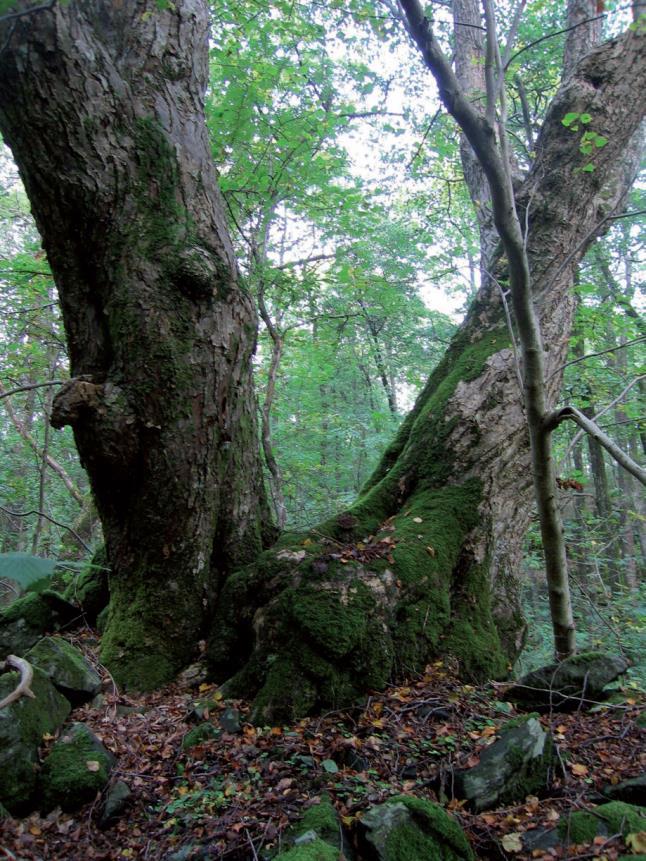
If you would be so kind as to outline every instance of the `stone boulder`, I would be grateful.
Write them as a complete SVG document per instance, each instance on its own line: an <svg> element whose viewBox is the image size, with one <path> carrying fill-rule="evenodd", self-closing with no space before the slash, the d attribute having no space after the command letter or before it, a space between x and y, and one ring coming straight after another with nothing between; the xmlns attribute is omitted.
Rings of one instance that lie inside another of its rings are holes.
<svg viewBox="0 0 646 861"><path fill-rule="evenodd" d="M35 698L23 697L0 709L0 801L13 813L24 812L35 790L37 781L38 749L44 734L54 734L70 713L70 704L55 688L46 674L35 667L31 687ZM17 688L20 675L14 671L0 676L0 700Z"/></svg>
<svg viewBox="0 0 646 861"><path fill-rule="evenodd" d="M61 637L46 637L41 639L25 654L25 658L34 666L39 667L51 680L57 689L67 697L73 705L79 705L92 699L101 690L101 679L84 657L81 652Z"/></svg>
<svg viewBox="0 0 646 861"><path fill-rule="evenodd" d="M550 773L555 763L554 745L551 734L544 730L536 716L530 715L519 719L509 721L501 730L499 739L481 753L479 764L469 769L457 772L453 777L452 786L453 797L466 800L469 808L475 812L491 809L504 804L522 802L527 795L534 795L546 789L549 783Z"/></svg>
<svg viewBox="0 0 646 861"><path fill-rule="evenodd" d="M108 782L110 773L115 763L115 757L105 748L97 737L83 723L73 723L56 742L43 764L40 777L40 790L42 802L42 809L48 811L59 805L64 811L72 811L93 800Z"/></svg>
<svg viewBox="0 0 646 861"><path fill-rule="evenodd" d="M363 845L360 849L360 855L379 861L399 861L403 859L433 859L437 861L474 861L475 856L461 827L442 807L426 800L407 796L399 796L389 799L386 803L370 808L361 818L359 838Z"/></svg>
<svg viewBox="0 0 646 861"><path fill-rule="evenodd" d="M80 608L90 624L94 625L101 612L108 606L109 600L108 570L107 565L96 563L96 554L90 566L76 575L65 589L64 596L66 600Z"/></svg>
<svg viewBox="0 0 646 861"><path fill-rule="evenodd" d="M521 677L506 694L507 699L515 703L522 709L544 711L551 710L566 711L588 706L607 697L605 687L626 671L629 665L625 657L597 652L587 652L535 670Z"/></svg>
<svg viewBox="0 0 646 861"><path fill-rule="evenodd" d="M338 861L339 857L350 857L350 851L342 836L342 830L337 812L329 800L325 799L309 808L302 817L288 832L285 836L284 841L290 848L278 855L275 861L322 861Z"/></svg>
<svg viewBox="0 0 646 861"><path fill-rule="evenodd" d="M99 821L99 826L104 829L110 827L124 812L129 805L132 793L128 785L123 780L117 780L109 789L106 794Z"/></svg>
<svg viewBox="0 0 646 861"><path fill-rule="evenodd" d="M45 590L40 593L28 593L0 611L0 660L4 660L10 653L21 656L47 632L52 632L66 626L79 615L78 609L65 600L60 594L52 590Z"/></svg>

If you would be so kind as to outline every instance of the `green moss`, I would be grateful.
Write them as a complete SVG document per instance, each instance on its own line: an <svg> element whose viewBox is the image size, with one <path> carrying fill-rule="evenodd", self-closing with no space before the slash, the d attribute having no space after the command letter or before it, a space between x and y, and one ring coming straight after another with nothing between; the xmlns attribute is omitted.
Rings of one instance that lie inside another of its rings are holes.
<svg viewBox="0 0 646 861"><path fill-rule="evenodd" d="M572 843L580 844L591 843L598 833L620 834L624 837L628 834L646 830L646 808L621 802L615 801L598 806L592 811L575 811L561 818L558 824L557 829L560 836L568 839Z"/></svg>
<svg viewBox="0 0 646 861"><path fill-rule="evenodd" d="M425 858L434 859L438 861L474 861L475 857L464 833L456 821L438 805L423 799L406 796L399 796L391 799L381 808L391 808L393 813L402 806L409 812L409 817L382 815L379 808L375 810L371 816L372 840L377 847L381 848L379 855L386 861L408 861Z"/></svg>
<svg viewBox="0 0 646 861"><path fill-rule="evenodd" d="M40 781L44 808L48 810L59 805L66 811L71 811L94 799L98 791L105 787L115 759L108 753L85 725L76 723L56 742L43 764Z"/></svg>
<svg viewBox="0 0 646 861"><path fill-rule="evenodd" d="M317 687L299 669L295 662L287 656L279 656L269 666L265 682L255 699L249 721L257 725L268 725L280 720L294 720L310 713L318 700Z"/></svg>
<svg viewBox="0 0 646 861"><path fill-rule="evenodd" d="M311 842L296 846L290 849L286 852L282 852L275 857L275 861L338 861L339 857L339 849L319 839L316 839Z"/></svg>
<svg viewBox="0 0 646 861"><path fill-rule="evenodd" d="M22 697L0 710L0 800L13 812L21 812L31 797L35 788L39 746L42 742L43 734L54 734L70 712L70 703L54 687L44 672L35 666L31 688L36 698ZM19 681L19 673L12 672L0 675L0 700L15 689Z"/></svg>
<svg viewBox="0 0 646 861"><path fill-rule="evenodd" d="M110 586L110 610L107 626L101 641L101 660L110 670L118 684L125 689L136 691L149 691L162 686L172 680L192 659L196 632L202 613L199 586L195 581L171 584L160 579L164 566L147 568L144 559L141 566L146 569L138 576L134 568L125 576L113 577Z"/></svg>
<svg viewBox="0 0 646 861"><path fill-rule="evenodd" d="M336 810L329 800L323 800L319 803L314 805L307 810L298 824L295 826L294 833L298 835L310 831L316 832L317 836L326 841L335 845L339 844L339 819Z"/></svg>

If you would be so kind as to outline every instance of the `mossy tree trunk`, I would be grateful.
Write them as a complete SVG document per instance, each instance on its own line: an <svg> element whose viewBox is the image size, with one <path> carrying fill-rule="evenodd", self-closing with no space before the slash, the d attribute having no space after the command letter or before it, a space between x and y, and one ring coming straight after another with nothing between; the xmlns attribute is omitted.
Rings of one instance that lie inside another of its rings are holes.
<svg viewBox="0 0 646 861"><path fill-rule="evenodd" d="M88 471L112 566L110 617L103 643L103 658L119 683L143 689L165 682L191 658L222 577L232 568L255 558L270 537L257 448L256 412L250 367L257 329L253 304L241 286L217 188L204 119L203 100L208 74L208 10L204 0L178 0L161 10L155 2L76 1L29 13L30 2L17 2L0 27L0 129L16 158L59 290L73 378L55 398L52 424L72 426L82 461Z"/></svg>
<svg viewBox="0 0 646 861"><path fill-rule="evenodd" d="M501 293L509 279L500 246L486 234L486 212L480 223L485 232L483 254L484 282L466 319L354 507L304 536L284 536L275 548L227 581L214 621L207 654L214 677L226 681L230 694L255 695L254 720L263 723L292 717L322 706L338 706L409 671L419 670L432 656L451 655L464 675L476 677L503 675L522 643L524 626L516 589L522 541L530 516L533 480L520 376ZM545 347L545 397L547 409L557 402L575 303L572 288L575 267L591 241L621 209L632 178L636 132L645 108L643 37L631 31L587 54L562 84L551 105L536 146L536 159L516 193L516 206L527 229L526 246L535 302ZM595 131L609 140L595 155L595 171L581 171L587 159L580 151L580 137L560 121L569 112L591 113Z"/></svg>

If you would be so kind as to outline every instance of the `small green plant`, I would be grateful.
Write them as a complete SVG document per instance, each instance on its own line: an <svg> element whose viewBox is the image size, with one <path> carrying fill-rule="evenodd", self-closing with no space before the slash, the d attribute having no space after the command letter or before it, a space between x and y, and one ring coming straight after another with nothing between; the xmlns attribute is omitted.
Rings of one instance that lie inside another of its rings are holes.
<svg viewBox="0 0 646 861"><path fill-rule="evenodd" d="M579 149L582 155L588 158L598 149L605 147L608 142L608 138L590 129L585 129L582 134L579 144ZM588 125L592 120L592 115L588 113L569 112L563 118L561 122L565 127L570 129L574 133L581 131L582 127ZM591 161L587 161L585 165L578 169L580 172L591 173L595 171L595 166Z"/></svg>

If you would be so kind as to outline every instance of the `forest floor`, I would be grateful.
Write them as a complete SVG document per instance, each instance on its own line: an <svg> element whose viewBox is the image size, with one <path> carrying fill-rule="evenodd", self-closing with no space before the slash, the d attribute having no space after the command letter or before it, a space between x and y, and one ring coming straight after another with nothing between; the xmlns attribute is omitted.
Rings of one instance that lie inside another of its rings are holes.
<svg viewBox="0 0 646 861"><path fill-rule="evenodd" d="M101 830L98 825L102 798L71 816L56 809L49 815L0 822L0 858L69 861L143 859L159 861L185 848L201 846L202 857L242 861L259 861L276 850L285 829L322 796L330 797L347 827L369 806L396 794L411 794L437 801L453 770L476 765L481 751L496 739L499 727L515 713L501 684L479 687L459 682L443 663L436 662L420 678L371 696L361 708L304 719L293 725L256 728L244 722L248 703L223 701L215 685L173 685L145 697L120 695L105 672L105 701L98 709L87 705L74 711L71 719L85 722L119 759L111 780L123 779L133 791L128 808L111 827ZM596 858L611 861L629 850L619 837L597 838L593 844L524 853L519 839L524 831L553 827L562 812L590 807L602 787L643 773L646 762L645 732L636 722L644 696L625 690L623 702L593 712L553 713L540 717L557 741L562 772L554 776L548 793L540 798L529 797L517 805L474 815L454 800L447 805L465 829L478 859L527 859ZM217 725L224 708L234 707L240 712L241 729L183 752L182 737L196 725L194 711L196 700L211 700L212 706L201 716ZM96 639L89 633L74 641L96 665Z"/></svg>

